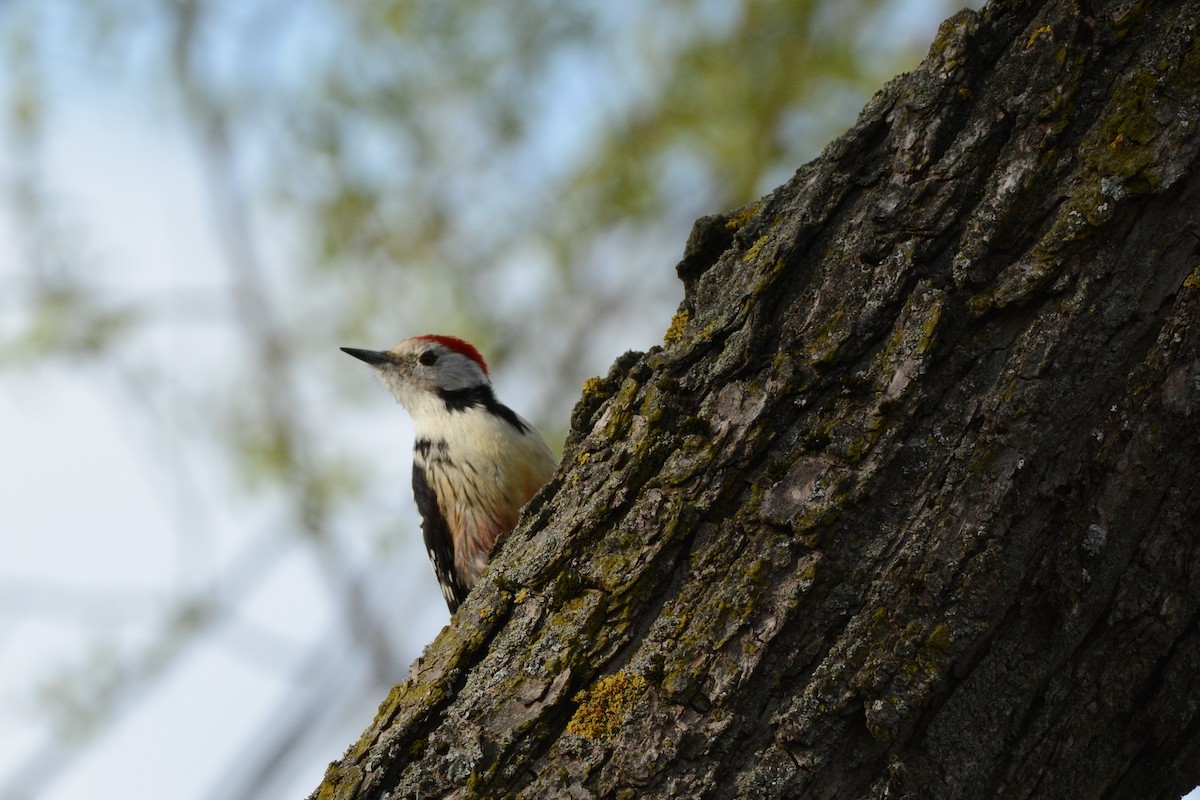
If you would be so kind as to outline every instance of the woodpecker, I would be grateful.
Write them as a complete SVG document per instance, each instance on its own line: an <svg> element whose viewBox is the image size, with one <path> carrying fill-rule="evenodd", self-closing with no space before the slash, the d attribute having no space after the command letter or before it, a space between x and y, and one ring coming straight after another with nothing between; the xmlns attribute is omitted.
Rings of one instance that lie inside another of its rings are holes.
<svg viewBox="0 0 1200 800"><path fill-rule="evenodd" d="M549 480L558 463L534 425L496 399L485 360L474 346L456 337L430 334L409 338L384 351L342 347L342 351L373 366L380 379L412 418L415 430L412 484L426 547L451 615L462 603L487 564L492 547L515 527L521 507Z"/></svg>

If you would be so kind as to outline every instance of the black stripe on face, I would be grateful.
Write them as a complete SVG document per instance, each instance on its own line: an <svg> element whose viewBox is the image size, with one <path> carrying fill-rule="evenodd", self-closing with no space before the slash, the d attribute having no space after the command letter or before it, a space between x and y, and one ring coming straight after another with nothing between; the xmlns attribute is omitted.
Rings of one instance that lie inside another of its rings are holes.
<svg viewBox="0 0 1200 800"><path fill-rule="evenodd" d="M444 402L448 411L453 412L460 412L472 408L481 408L505 421L516 429L518 433L526 433L529 429L511 409L498 401L491 386L487 384L482 384L478 386L457 390L439 390L439 395Z"/></svg>
<svg viewBox="0 0 1200 800"><path fill-rule="evenodd" d="M422 520L421 526L427 551L451 614L455 612L457 608L466 598L468 589L461 581L454 567L454 542L450 531L438 504L436 494L429 483L424 469L415 463L413 469L413 488L415 501Z"/></svg>

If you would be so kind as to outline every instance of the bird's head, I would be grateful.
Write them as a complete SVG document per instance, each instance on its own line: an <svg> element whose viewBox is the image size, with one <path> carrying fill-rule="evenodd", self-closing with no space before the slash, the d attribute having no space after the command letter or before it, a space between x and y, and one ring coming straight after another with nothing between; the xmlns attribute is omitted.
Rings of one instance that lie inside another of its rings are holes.
<svg viewBox="0 0 1200 800"><path fill-rule="evenodd" d="M430 334L405 339L388 350L380 351L342 347L343 351L373 366L384 384L401 404L415 417L430 409L442 408L455 397L490 385L487 365L477 349L469 343L456 337Z"/></svg>

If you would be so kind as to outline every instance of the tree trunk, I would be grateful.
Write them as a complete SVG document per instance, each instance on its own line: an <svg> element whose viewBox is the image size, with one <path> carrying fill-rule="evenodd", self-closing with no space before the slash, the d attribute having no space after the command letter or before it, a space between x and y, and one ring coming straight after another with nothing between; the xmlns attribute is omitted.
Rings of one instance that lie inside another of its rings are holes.
<svg viewBox="0 0 1200 800"><path fill-rule="evenodd" d="M465 605L381 706L376 722L330 771L314 798L461 797L1175 798L1200 782L1200 277L1200 2L1051 2L996 2L946 21L924 64L879 92L849 132L759 204L698 222L678 269L687 293L661 349L621 357L606 379L588 382L561 467Z"/></svg>

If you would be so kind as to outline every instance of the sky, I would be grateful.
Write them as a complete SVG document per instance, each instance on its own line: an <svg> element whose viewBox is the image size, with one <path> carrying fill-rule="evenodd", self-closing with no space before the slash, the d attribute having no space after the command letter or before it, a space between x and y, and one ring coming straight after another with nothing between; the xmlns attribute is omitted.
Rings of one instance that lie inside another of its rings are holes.
<svg viewBox="0 0 1200 800"><path fill-rule="evenodd" d="M48 748L52 756L26 785L44 799L93 796L93 787L104 786L125 797L159 797L165 784L196 787L195 793L171 793L176 797L204 797L243 746L237 731L262 727L293 686L277 663L255 664L254 643L269 637L287 644L260 657L293 662L334 623L327 598L309 588L322 582L312 566L313 552L297 548L271 566L271 575L244 602L235 622L187 645L188 652L120 713L116 724L65 771L53 768L58 747L37 706L18 694L47 681L46 670L86 660L111 663L119 652L148 644L164 623L157 618L165 600L186 585L216 574L247 542L241 531L258 523L242 504L230 505L218 463L192 451L185 459L190 475L165 480L156 473L155 449L171 445L161 430L187 427L187 420L171 419L171 403L131 397L132 389L108 371L80 363L67 368L32 365L21 382L7 381L0 399L0 505L5 542L0 618L0 697L0 777L41 762L34 756ZM69 103L45 159L68 206L87 216L90 244L116 270L105 275L125 292L179 291L176 275L188 275L187 291L213 291L224 280L192 156L181 137L169 138L137 114L123 113L120 97L102 96ZM171 351L188 352L188 359L217 360L233 343L221 326L202 322L157 328L139 344L169 364ZM325 752L297 762L292 783L279 796L305 796L319 781L324 763L341 752L327 744ZM209 552L197 552L175 535L180 505L208 532ZM364 701L350 719L328 721L339 742L348 743L370 721L375 704ZM15 280L10 271L21 257L11 230L0 230L0 282ZM432 639L443 621L427 613L414 631L414 642ZM146 420L141 403L149 401L165 419ZM98 617L105 634L96 641L91 615ZM171 487L187 480L188 494Z"/></svg>

